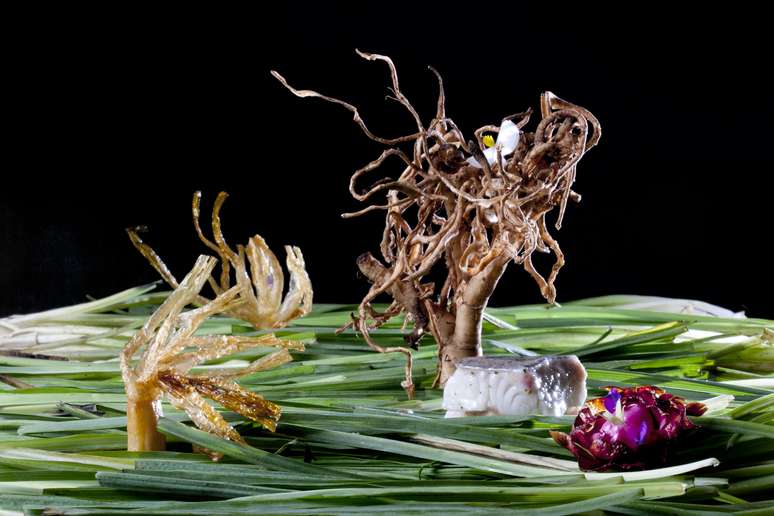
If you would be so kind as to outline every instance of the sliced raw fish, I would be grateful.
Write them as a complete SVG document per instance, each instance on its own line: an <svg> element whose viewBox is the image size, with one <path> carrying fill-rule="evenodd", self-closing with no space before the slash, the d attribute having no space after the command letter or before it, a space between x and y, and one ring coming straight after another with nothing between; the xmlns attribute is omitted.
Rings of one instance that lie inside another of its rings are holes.
<svg viewBox="0 0 774 516"><path fill-rule="evenodd" d="M562 415L576 413L586 399L586 370L575 355L521 358L510 356L488 356L467 358L458 361L456 371L447 382L444 389L443 408L447 410L446 417L455 417L477 415Z"/></svg>

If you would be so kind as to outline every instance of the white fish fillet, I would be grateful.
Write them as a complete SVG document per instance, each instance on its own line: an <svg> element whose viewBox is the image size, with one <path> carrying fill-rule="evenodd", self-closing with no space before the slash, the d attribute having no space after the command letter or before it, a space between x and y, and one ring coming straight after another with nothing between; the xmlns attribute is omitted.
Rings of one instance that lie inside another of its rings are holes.
<svg viewBox="0 0 774 516"><path fill-rule="evenodd" d="M443 407L446 411L446 417L456 417L478 415L552 415L557 416L575 413L584 403L586 396L586 370L576 356L544 356L526 359L508 356L474 357L458 361L456 372L448 380L444 389Z"/></svg>

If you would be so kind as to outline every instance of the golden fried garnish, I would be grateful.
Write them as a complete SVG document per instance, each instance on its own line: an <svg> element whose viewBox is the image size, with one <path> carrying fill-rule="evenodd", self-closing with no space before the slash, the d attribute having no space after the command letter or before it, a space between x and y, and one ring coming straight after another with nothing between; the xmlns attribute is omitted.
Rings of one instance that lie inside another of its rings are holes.
<svg viewBox="0 0 774 516"><path fill-rule="evenodd" d="M242 287L238 285L218 293L216 298L197 308L185 311L185 306L197 302L201 297L199 293L212 274L218 260L208 256L200 256L192 270L126 345L121 355L121 370L127 396L128 451L164 450L164 439L157 429L157 418L161 415L160 400L164 394L174 406L185 411L194 423L201 429L232 441L243 442L242 438L206 400L210 399L274 431L281 411L279 406L240 386L233 380L243 375L279 366L292 360L289 350L304 350L302 342L282 340L271 334L255 336L236 336L222 335L194 336L195 332L209 316L236 311L245 303ZM204 374L189 374L192 368L206 361L217 359L256 346L271 346L282 348L241 368L211 368ZM141 351L140 359L133 366L132 358Z"/></svg>
<svg viewBox="0 0 774 516"><path fill-rule="evenodd" d="M297 247L286 246L286 266L290 274L289 288L283 300L284 273L274 253L269 249L264 239L257 235L249 239L247 246L238 245L235 252L226 242L221 230L220 211L228 195L223 191L217 196L212 213L212 230L214 242L205 236L199 223L201 192L195 192L192 203L194 228L201 241L218 255L221 268L219 279L211 276L206 279L217 296L231 289L232 268L237 290L236 299L238 303L223 310L225 314L244 320L257 329L278 328L286 326L292 320L308 313L312 307L313 292L301 250ZM131 241L138 250L151 264L171 287L177 288L177 281L157 253L139 237L139 233L147 230L144 226L126 229ZM208 299L199 295L197 301L204 304Z"/></svg>

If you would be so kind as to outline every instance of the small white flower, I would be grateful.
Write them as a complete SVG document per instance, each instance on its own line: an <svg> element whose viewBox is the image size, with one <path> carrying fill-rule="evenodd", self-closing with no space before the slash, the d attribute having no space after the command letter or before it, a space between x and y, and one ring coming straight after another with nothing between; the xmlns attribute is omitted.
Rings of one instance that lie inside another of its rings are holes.
<svg viewBox="0 0 774 516"><path fill-rule="evenodd" d="M509 120L502 121L495 145L484 150L484 155L490 167L493 166L497 159L497 149L500 148L500 153L503 159L514 152L518 144L520 135L520 131L516 124ZM467 163L477 168L482 167L474 157L467 158ZM505 163L500 163L502 169Z"/></svg>

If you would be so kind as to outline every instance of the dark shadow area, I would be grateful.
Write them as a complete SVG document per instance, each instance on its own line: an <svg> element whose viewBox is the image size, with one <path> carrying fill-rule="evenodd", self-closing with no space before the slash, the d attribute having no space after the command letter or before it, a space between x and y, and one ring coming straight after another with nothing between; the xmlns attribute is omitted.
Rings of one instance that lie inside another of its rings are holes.
<svg viewBox="0 0 774 516"><path fill-rule="evenodd" d="M379 155L382 149L362 135L347 111L318 100L295 98L268 74L276 68L296 87L313 89L354 103L375 134L395 136L412 132L412 119L394 102L385 100L389 78L384 65L359 59L353 48L390 55L401 73L401 88L427 121L434 113L437 87L427 65L436 67L445 80L448 112L465 132L538 104L541 91L549 90L592 111L603 124L602 141L584 159L574 187L584 199L569 209L558 237L568 261L557 282L558 301L617 293L696 298L762 317L774 317L770 250L772 173L772 89L769 84L770 30L763 27L764 15L742 8L608 7L574 4L493 4L463 8L417 2L403 8L392 4L310 5L243 12L178 11L172 12L34 12L18 16L5 67L9 129L0 217L0 315L28 312L73 303L158 279L156 273L131 246L123 228L144 223L151 229L145 238L181 277L204 249L191 226L190 203L193 191L202 190L205 211L221 189L232 194L223 211L224 230L230 242L242 242L259 232L283 260L283 243L302 247L318 301L358 303L368 286L356 275L355 257L366 251L377 252L382 229L381 214L343 221L339 214L361 207L346 191L351 172ZM502 280L491 304L500 305L543 302L537 287L524 271L513 267ZM537 266L546 272L551 264L536 257Z"/></svg>

